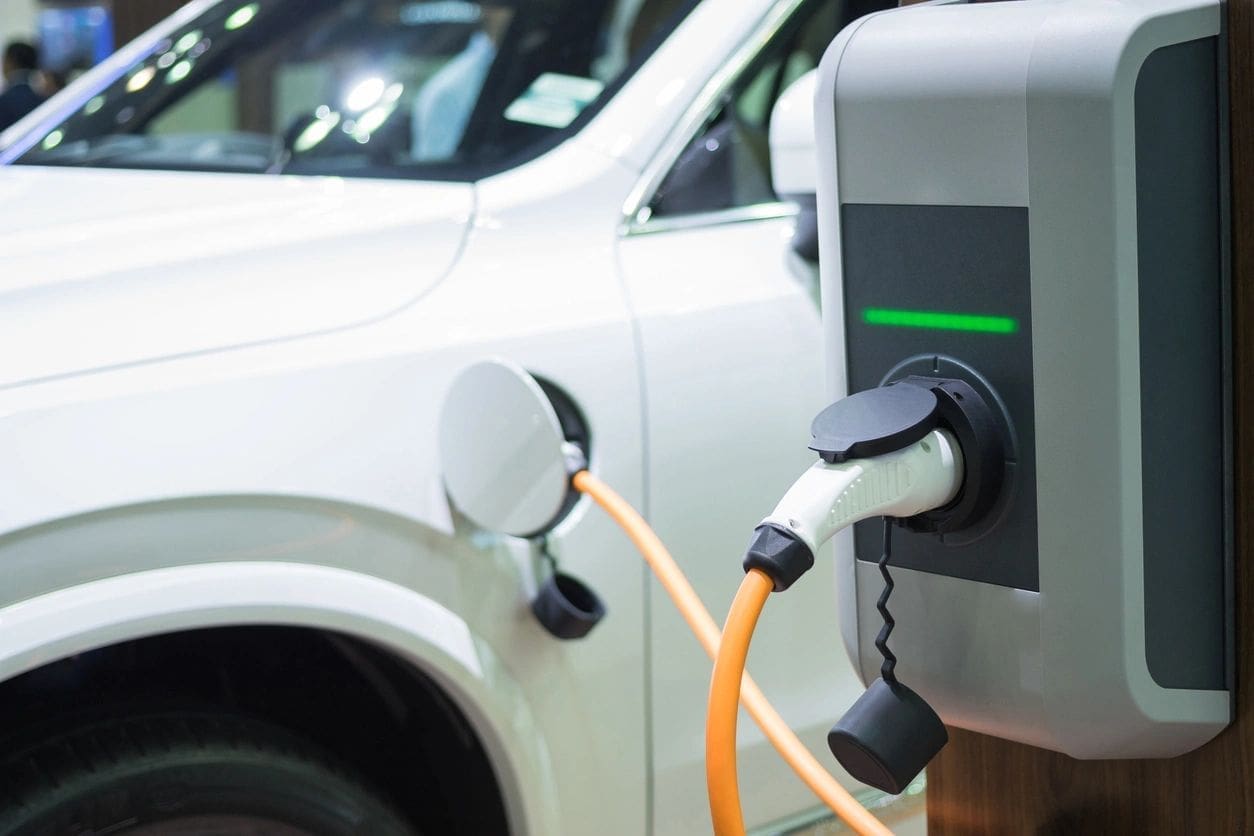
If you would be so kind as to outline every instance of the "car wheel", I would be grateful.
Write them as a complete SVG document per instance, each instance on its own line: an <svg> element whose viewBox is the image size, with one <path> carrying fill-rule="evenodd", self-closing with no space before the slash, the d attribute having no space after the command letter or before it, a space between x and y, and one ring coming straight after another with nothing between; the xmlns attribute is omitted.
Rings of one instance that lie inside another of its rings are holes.
<svg viewBox="0 0 1254 836"><path fill-rule="evenodd" d="M416 833L388 804L315 747L274 726L231 715L180 712L113 720L81 726L0 758L0 834L16 836L59 836L63 834L124 834L132 836L332 836L359 834L387 836Z"/></svg>

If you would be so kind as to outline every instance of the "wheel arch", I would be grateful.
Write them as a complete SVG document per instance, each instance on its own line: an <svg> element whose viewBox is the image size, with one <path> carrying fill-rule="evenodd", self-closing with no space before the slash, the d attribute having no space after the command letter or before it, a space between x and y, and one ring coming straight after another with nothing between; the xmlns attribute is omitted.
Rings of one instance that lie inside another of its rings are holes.
<svg viewBox="0 0 1254 836"><path fill-rule="evenodd" d="M113 576L40 594L0 609L0 684L58 661L140 639L228 627L265 626L313 629L355 638L374 645L429 679L466 718L485 751L496 776L512 832L560 832L555 784L543 740L523 692L502 661L460 615L418 591L376 577L337 567L277 562L219 562L168 567Z"/></svg>

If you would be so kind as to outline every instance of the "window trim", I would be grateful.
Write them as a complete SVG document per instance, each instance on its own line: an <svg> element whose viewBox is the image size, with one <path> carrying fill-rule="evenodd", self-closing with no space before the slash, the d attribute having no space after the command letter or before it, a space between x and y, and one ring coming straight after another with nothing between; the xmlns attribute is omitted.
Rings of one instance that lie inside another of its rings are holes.
<svg viewBox="0 0 1254 836"><path fill-rule="evenodd" d="M619 228L622 237L721 224L790 216L797 213L796 205L779 201L664 218L652 218L650 205L663 181L683 152L704 127L721 103L724 95L741 75L787 24L794 14L807 0L779 0L731 56L705 84L644 168L623 205Z"/></svg>
<svg viewBox="0 0 1254 836"><path fill-rule="evenodd" d="M767 201L748 205L655 218L651 217L648 203L642 207L633 223L624 233L630 236L667 232L746 222L797 217L801 208L795 203L784 201Z"/></svg>

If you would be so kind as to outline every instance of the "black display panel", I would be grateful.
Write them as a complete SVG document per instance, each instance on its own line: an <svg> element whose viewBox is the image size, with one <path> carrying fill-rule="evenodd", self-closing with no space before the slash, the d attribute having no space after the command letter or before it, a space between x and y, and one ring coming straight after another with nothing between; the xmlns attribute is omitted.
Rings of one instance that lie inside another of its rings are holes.
<svg viewBox="0 0 1254 836"><path fill-rule="evenodd" d="M1036 508L1028 210L1020 207L928 206L845 204L841 209L847 366L850 392L860 391L909 374L964 378L978 390L990 388L1008 416L1011 456L1002 501L983 530L939 537L902 531L894 539L892 565L1030 591L1039 591ZM870 521L855 525L856 558L873 562L879 560L880 522Z"/></svg>

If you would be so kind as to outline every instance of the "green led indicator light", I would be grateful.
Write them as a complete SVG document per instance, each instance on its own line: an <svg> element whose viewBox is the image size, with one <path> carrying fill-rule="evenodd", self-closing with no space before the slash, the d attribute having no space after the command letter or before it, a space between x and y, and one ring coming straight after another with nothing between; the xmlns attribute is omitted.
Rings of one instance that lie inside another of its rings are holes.
<svg viewBox="0 0 1254 836"><path fill-rule="evenodd" d="M882 308L865 308L862 313L863 322L872 325L999 334L1012 334L1017 332L1019 327L1017 319L1009 317L926 311L918 311Z"/></svg>

